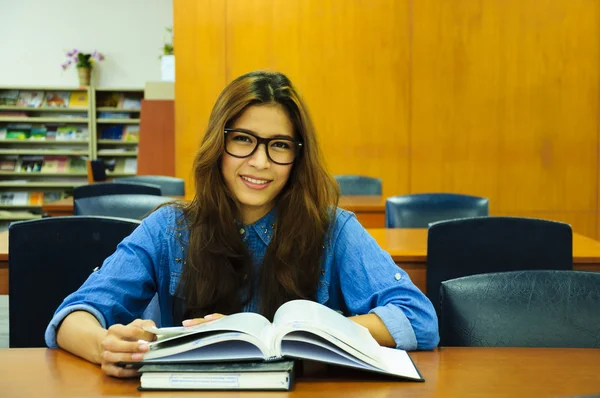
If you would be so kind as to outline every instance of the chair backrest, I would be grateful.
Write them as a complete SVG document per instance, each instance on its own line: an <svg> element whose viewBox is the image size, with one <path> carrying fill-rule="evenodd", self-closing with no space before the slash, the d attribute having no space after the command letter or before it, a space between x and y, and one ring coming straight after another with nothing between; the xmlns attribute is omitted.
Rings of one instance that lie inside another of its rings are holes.
<svg viewBox="0 0 600 398"><path fill-rule="evenodd" d="M135 219L141 220L162 204L173 201L173 199L169 197L150 195L105 195L103 196L91 197L74 200L74 215L97 216L117 217Z"/></svg>
<svg viewBox="0 0 600 398"><path fill-rule="evenodd" d="M84 198L101 196L106 195L116 195L137 194L161 196L161 188L157 185L142 183L122 183L105 182L101 183L97 183L78 186L73 189L73 196L74 200Z"/></svg>
<svg viewBox="0 0 600 398"><path fill-rule="evenodd" d="M122 182L143 183L156 185L161 188L162 195L169 196L185 196L185 183L183 179L169 176L151 175L144 175L142 176L137 176L116 178L112 181L120 183Z"/></svg>
<svg viewBox="0 0 600 398"><path fill-rule="evenodd" d="M9 339L10 347L45 347L44 331L55 311L66 296L78 289L96 267L101 266L104 260L114 252L118 244L139 225L139 221L102 217L53 217L13 223L9 228Z"/></svg>
<svg viewBox="0 0 600 398"><path fill-rule="evenodd" d="M430 223L445 220L461 218L486 216L489 214L487 198L459 194L439 193L427 193L425 194L418 194L404 195L391 197L386 200L386 228L427 228Z"/></svg>
<svg viewBox="0 0 600 398"><path fill-rule="evenodd" d="M573 265L572 242L572 230L569 224L539 219L508 217L482 217L439 222L431 225L428 232L426 287L428 295L439 314L439 298L440 284L446 280L477 274L499 272L548 269L553 270L572 270Z"/></svg>
<svg viewBox="0 0 600 398"><path fill-rule="evenodd" d="M577 271L518 271L468 276L443 282L441 288L442 303L440 320L441 336L441 345L450 346L560 347L569 348L600 348L600 273Z"/></svg>
<svg viewBox="0 0 600 398"><path fill-rule="evenodd" d="M378 196L382 195L382 181L378 178L354 175L338 175L334 177L340 189L341 195L348 196L357 196L361 195L370 196Z"/></svg>

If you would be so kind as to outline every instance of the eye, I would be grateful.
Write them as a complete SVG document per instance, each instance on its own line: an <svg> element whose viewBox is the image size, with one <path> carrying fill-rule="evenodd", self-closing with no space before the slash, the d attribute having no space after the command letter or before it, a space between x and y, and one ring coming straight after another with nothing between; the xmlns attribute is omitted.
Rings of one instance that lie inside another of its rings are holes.
<svg viewBox="0 0 600 398"><path fill-rule="evenodd" d="M291 142L283 141L274 141L271 145L272 148L280 150L289 150L292 148L292 144Z"/></svg>
<svg viewBox="0 0 600 398"><path fill-rule="evenodd" d="M243 134L237 133L235 133L232 138L233 141L245 143L252 143L253 141L251 136Z"/></svg>

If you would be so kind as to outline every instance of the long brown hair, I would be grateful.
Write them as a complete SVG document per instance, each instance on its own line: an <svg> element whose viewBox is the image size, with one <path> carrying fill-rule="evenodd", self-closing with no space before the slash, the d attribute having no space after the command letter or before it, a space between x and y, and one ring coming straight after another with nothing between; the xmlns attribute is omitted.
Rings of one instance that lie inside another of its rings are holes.
<svg viewBox="0 0 600 398"><path fill-rule="evenodd" d="M240 311L256 295L261 313L270 319L281 304L296 298L315 299L327 233L334 218L339 196L337 185L326 170L313 125L304 102L288 78L282 73L260 71L248 73L236 79L225 88L214 105L204 137L194 162L195 198L182 208L189 233L188 251L178 288L186 303L185 317L200 317L213 312L228 314ZM220 160L224 153L224 130L250 105L278 105L283 107L293 125L296 138L303 142L303 149L294 164L287 183L276 199L276 218L274 232L258 274L254 275L250 255L241 238L235 220L240 218L239 207L236 199L226 185L220 169Z"/></svg>

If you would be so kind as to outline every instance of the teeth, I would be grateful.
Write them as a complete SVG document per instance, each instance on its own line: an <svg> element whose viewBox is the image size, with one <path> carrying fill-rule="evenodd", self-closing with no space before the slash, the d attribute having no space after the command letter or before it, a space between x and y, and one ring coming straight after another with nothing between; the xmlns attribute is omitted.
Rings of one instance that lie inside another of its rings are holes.
<svg viewBox="0 0 600 398"><path fill-rule="evenodd" d="M243 176L242 177L243 179L252 183L257 184L265 184L269 181L265 180L258 180L251 178Z"/></svg>

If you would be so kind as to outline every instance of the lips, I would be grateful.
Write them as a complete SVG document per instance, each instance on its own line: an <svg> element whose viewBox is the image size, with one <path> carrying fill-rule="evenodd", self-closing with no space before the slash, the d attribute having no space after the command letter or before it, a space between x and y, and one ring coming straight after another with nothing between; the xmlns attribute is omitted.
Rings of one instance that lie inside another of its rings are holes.
<svg viewBox="0 0 600 398"><path fill-rule="evenodd" d="M242 179L249 182L253 184L263 185L268 183L271 180L262 179L246 176L241 176Z"/></svg>

